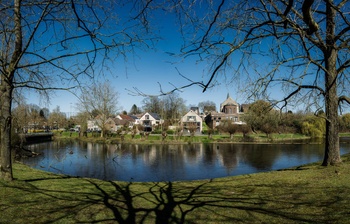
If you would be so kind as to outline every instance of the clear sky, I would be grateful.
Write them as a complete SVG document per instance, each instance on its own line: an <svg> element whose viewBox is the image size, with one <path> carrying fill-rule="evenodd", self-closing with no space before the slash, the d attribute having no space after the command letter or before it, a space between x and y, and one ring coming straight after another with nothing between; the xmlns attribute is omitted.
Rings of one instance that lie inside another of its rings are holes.
<svg viewBox="0 0 350 224"><path fill-rule="evenodd" d="M190 84L189 80L187 80L179 75L179 71L184 76L195 82L203 81L205 83L209 80L208 67L211 66L204 61L199 63L195 57L177 57L183 44L181 36L174 17L175 16L168 14L155 15L152 21L156 24L159 34L163 38L156 42L155 46L147 51L136 50L135 54L129 54L125 62L122 57L117 59L114 64L110 64L106 69L110 75L99 79L104 79L108 80L119 94L119 100L117 107L128 112L134 104L141 108L142 104L143 96L133 96L130 91L132 91L136 88L146 94L152 95L156 95L160 94L160 84L163 91L166 92L174 89L174 86L179 87ZM216 108L218 111L220 105L226 98L228 93L238 104L248 103L246 97L240 90L241 83L231 80L230 69L225 71L225 78L221 75L215 78L216 85L212 88L203 93L201 88L197 86L192 86L182 90L179 94L186 101L186 105L198 105L199 102L208 101L212 101L216 103ZM26 93L27 103L33 103L47 108L51 111L58 106L62 112L73 114L78 111L76 107L78 100L74 95L67 92L60 91L55 93L51 98L49 104L41 101L39 97L33 93ZM271 90L272 98L279 98L283 95L280 87L275 87ZM256 70L262 69L260 64L268 64L268 57L257 58ZM247 72L254 77L254 68L247 68L252 70ZM270 46L263 43L261 49L267 48ZM286 108L295 112L299 108ZM235 61L233 56L232 63L240 63ZM241 82L244 82L243 76ZM98 81L103 82L103 80Z"/></svg>
<svg viewBox="0 0 350 224"><path fill-rule="evenodd" d="M179 72L194 81L207 81L209 77L203 70L203 67L195 64L195 62L184 62L177 64L171 64L164 60L170 57L160 49L156 52L150 52L142 53L142 58L136 59L133 63L112 65L118 67L123 66L128 71L120 71L120 69L114 69L118 71L117 77L107 77L115 89L119 94L119 99L118 106L124 110L129 111L134 103L141 108L144 96L133 96L131 92L136 88L147 94L155 95L160 94L160 84L163 91L169 91L173 89L173 85L179 87L189 84L189 81L180 76ZM240 95L237 88L232 84L221 83L203 93L201 88L197 86L192 86L179 92L180 96L186 101L186 105L196 105L200 102L209 100L215 102L218 110L220 105L226 98L228 94L239 103L245 103L245 101ZM71 93L63 91L59 91L51 96L49 105L32 93L28 98L30 102L37 104L41 107L47 107L51 110L59 106L62 112L77 112L76 106L78 99Z"/></svg>
<svg viewBox="0 0 350 224"><path fill-rule="evenodd" d="M154 48L147 51L137 51L135 55L129 55L126 62L122 58L109 66L108 70L113 75L102 78L108 80L119 94L119 98L118 107L128 112L134 103L141 108L144 97L140 96L133 96L130 92L136 88L146 94L155 95L160 94L160 83L164 92L172 90L174 86L179 87L190 84L190 82L178 74L180 73L193 81L202 81L206 83L209 79L209 75L207 72L207 63L197 63L196 59L190 57L186 58L176 57L174 55L178 54L183 43L173 17L162 15L158 23L159 32L163 39L158 41ZM197 86L193 86L182 90L182 92L178 92L182 98L186 101L186 105L196 105L200 102L209 100L215 102L218 110L220 105L226 98L228 94L240 104L245 103L245 99L239 94L237 86L233 83L227 84L223 79L219 80L219 84L203 93L201 88ZM33 103L47 108L51 111L58 106L62 112L71 113L77 112L76 106L78 99L72 93L61 91L57 91L51 98L49 103L44 102L36 94L32 93L26 94L28 103Z"/></svg>

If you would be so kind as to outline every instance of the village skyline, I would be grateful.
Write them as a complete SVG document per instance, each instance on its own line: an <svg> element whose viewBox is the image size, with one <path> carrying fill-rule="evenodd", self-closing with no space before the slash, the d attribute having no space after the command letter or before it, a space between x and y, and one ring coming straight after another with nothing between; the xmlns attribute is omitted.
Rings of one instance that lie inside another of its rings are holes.
<svg viewBox="0 0 350 224"><path fill-rule="evenodd" d="M186 107L189 108L194 106L198 106L198 103L208 101L214 102L216 107L216 111L219 111L220 104L226 99L228 94L233 99L239 104L248 104L247 100L243 101L240 97L235 97L239 94L232 92L226 92L223 90L211 90L208 92L202 93L198 91L197 95L195 90L193 91L178 92L180 98L181 97L185 102ZM29 104L33 104L38 106L41 108L47 108L51 112L59 106L61 112L65 113L68 117L76 115L80 111L77 107L78 101L77 97L72 94L62 92L61 96L51 97L49 104L43 100L40 101L38 96L29 98L26 103ZM142 96L133 96L127 95L123 92L122 94L118 92L119 98L117 104L119 114L126 110L128 114L134 104L135 105L142 110L143 104L143 100L147 98Z"/></svg>

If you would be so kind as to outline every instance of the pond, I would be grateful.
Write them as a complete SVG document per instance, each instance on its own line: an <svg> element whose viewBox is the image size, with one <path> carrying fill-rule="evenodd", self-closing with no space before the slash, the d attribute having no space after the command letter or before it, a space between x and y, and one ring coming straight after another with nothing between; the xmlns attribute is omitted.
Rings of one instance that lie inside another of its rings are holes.
<svg viewBox="0 0 350 224"><path fill-rule="evenodd" d="M155 145L117 144L110 145L72 141L68 142L52 141L27 146L34 152L41 153L38 157L24 158L20 161L36 169L74 176L97 178L104 180L110 180L148 182L190 180L206 179L254 173L282 169L323 160L324 144L228 144L224 143L171 145L153 144ZM341 154L350 153L350 143L341 142Z"/></svg>

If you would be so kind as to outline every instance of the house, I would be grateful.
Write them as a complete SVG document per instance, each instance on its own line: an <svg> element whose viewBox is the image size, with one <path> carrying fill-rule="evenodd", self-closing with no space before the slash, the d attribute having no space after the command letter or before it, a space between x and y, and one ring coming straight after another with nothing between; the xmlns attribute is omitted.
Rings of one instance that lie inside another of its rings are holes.
<svg viewBox="0 0 350 224"><path fill-rule="evenodd" d="M113 132L117 131L117 126L115 120L115 118L110 118L112 117L108 118L105 122L104 127L106 131L110 131Z"/></svg>
<svg viewBox="0 0 350 224"><path fill-rule="evenodd" d="M137 121L138 119L138 118L134 116L122 114L119 115L118 114L116 118L125 122L126 124L127 122L128 127L131 128L135 125L137 125L136 119Z"/></svg>
<svg viewBox="0 0 350 224"><path fill-rule="evenodd" d="M125 127L129 127L129 128L133 126L132 122L128 120L123 120L116 117L114 118L110 118L105 122L105 126L106 130L113 132L117 132L119 130L124 128Z"/></svg>
<svg viewBox="0 0 350 224"><path fill-rule="evenodd" d="M190 132L190 127L194 127L193 126L197 128L195 133L201 133L202 131L202 123L203 121L201 117L195 111L191 110L181 118L181 125L183 128L184 133L189 132Z"/></svg>
<svg viewBox="0 0 350 224"><path fill-rule="evenodd" d="M220 105L220 111L218 112L211 112L205 117L205 121L208 126L212 128L214 128L220 125L221 121L228 120L232 121L234 123L239 124L243 124L245 123L240 120L240 118L243 113L240 106L236 101L231 98L229 94L228 93L226 100L222 103Z"/></svg>
<svg viewBox="0 0 350 224"><path fill-rule="evenodd" d="M234 113L235 115L239 114L239 106L237 102L231 98L229 94L228 93L227 98L224 102L220 104L220 111L221 113L233 115Z"/></svg>
<svg viewBox="0 0 350 224"><path fill-rule="evenodd" d="M195 113L199 114L199 107L192 107L189 109L195 112Z"/></svg>
<svg viewBox="0 0 350 224"><path fill-rule="evenodd" d="M121 114L115 117L111 117L106 120L105 122L105 126L106 130L108 130L112 132L116 132L121 129L125 127L132 128L135 124L135 119L129 115Z"/></svg>
<svg viewBox="0 0 350 224"><path fill-rule="evenodd" d="M140 119L140 124L144 126L146 131L152 131L154 126L156 126L163 123L163 121L158 114L154 113L150 113L146 112L148 113L143 114Z"/></svg>
<svg viewBox="0 0 350 224"><path fill-rule="evenodd" d="M97 119L92 119L94 120L88 120L87 123L87 130L90 131L101 131L101 129Z"/></svg>
<svg viewBox="0 0 350 224"><path fill-rule="evenodd" d="M142 114L138 114L140 115L129 115L133 120L134 118L134 125L138 125L141 124L140 119L142 116Z"/></svg>
<svg viewBox="0 0 350 224"><path fill-rule="evenodd" d="M101 123L104 122L104 126L105 130L113 132L115 132L124 127L132 128L135 124L135 119L132 117L128 115L121 114L116 116L112 116L105 120L100 119L100 116L98 116L94 119L88 120L87 125L87 130L90 131L101 131Z"/></svg>

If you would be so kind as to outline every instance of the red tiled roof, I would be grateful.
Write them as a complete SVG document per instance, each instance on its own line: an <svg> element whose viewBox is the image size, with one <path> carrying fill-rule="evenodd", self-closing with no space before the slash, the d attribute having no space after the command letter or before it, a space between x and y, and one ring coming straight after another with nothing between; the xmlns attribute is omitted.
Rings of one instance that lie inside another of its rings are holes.
<svg viewBox="0 0 350 224"><path fill-rule="evenodd" d="M133 121L134 121L134 119L128 115L121 114L119 115L122 120Z"/></svg>

